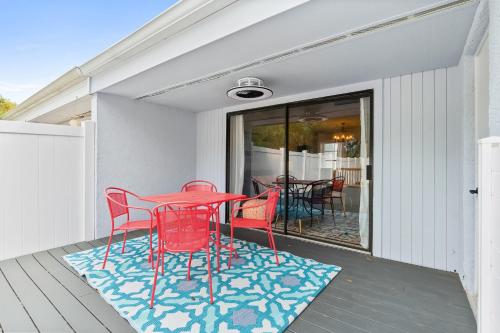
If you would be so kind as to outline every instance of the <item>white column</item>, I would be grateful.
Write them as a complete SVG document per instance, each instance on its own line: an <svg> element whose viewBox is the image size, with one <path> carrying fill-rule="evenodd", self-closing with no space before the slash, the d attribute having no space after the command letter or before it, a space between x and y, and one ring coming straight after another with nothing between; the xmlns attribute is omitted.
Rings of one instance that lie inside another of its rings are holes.
<svg viewBox="0 0 500 333"><path fill-rule="evenodd" d="M489 127L491 136L500 136L500 0L489 0L489 43L490 41L489 50Z"/></svg>

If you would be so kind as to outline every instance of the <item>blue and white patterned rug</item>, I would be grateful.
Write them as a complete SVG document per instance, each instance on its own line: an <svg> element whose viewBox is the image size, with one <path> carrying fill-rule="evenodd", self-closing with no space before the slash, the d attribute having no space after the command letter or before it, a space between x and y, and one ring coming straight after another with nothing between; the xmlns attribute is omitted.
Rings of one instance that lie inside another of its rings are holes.
<svg viewBox="0 0 500 333"><path fill-rule="evenodd" d="M201 252L193 255L191 281L186 280L188 254L168 254L165 258L165 275L158 278L154 308L149 310L150 291L154 272L147 263L148 237L144 236L127 241L126 253L121 254L121 242L113 244L105 271L101 269L102 261L106 248L102 247L67 255L63 258L82 275L86 276L88 283L99 291L102 297L118 311L138 332L215 332L226 333L249 332L283 332L330 281L340 272L341 268L336 266L323 264L310 259L305 259L286 252L279 252L280 266L276 266L273 250L253 243L237 240L235 244L240 258L234 260L231 269L227 268L228 251L221 251L221 273L216 273L215 251L212 251L213 283L214 304L210 304L207 285L206 254ZM223 235L222 241L227 244L229 239Z"/></svg>

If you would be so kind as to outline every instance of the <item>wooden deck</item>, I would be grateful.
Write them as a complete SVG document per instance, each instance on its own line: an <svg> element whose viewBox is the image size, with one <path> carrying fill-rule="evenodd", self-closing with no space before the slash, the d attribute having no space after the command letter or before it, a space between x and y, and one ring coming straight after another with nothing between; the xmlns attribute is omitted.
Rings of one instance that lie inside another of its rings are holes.
<svg viewBox="0 0 500 333"><path fill-rule="evenodd" d="M277 236L278 248L300 256L342 266L344 270L289 327L288 332L302 333L353 332L426 332L451 332L455 333L476 332L476 324L458 277L454 274L371 257L367 255ZM104 239L80 243L0 262L0 332L133 332L131 326L84 281L61 257L66 254L104 245ZM253 231L237 232L237 237L262 244L267 238L264 234ZM131 236L139 236L138 232Z"/></svg>

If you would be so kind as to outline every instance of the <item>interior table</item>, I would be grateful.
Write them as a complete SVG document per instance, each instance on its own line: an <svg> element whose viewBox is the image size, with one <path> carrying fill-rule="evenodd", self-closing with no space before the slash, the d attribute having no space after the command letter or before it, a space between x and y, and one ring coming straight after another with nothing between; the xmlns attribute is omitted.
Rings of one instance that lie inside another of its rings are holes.
<svg viewBox="0 0 500 333"><path fill-rule="evenodd" d="M146 196L141 197L141 200L160 204L178 202L186 202L193 203L193 205L204 205L212 207L214 209L216 220L216 231L217 271L220 271L220 251L221 247L228 249L230 248L228 246L221 244L220 237L220 214L219 209L222 204L235 200L245 199L248 196L241 194L236 194L219 192L199 191L188 191L184 192L178 192L154 195Z"/></svg>

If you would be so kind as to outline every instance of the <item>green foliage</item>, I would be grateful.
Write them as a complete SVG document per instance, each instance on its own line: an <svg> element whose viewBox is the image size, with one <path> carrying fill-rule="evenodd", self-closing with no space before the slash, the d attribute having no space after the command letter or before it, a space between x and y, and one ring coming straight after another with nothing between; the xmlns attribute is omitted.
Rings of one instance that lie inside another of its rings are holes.
<svg viewBox="0 0 500 333"><path fill-rule="evenodd" d="M254 127L252 131L252 141L255 146L277 149L284 147L285 131L284 125L280 124L274 125L263 125ZM289 129L289 145L290 149L300 151L303 149L310 150L316 146L316 137L313 126L309 124L299 123L291 123Z"/></svg>
<svg viewBox="0 0 500 333"><path fill-rule="evenodd" d="M5 113L12 109L16 107L16 103L13 102L8 99L3 97L0 94L0 118L2 118Z"/></svg>

